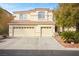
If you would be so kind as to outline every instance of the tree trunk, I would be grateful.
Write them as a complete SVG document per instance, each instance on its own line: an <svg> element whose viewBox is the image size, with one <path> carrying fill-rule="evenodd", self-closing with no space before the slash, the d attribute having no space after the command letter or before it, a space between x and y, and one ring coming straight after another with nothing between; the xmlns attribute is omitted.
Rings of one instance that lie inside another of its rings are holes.
<svg viewBox="0 0 79 59"><path fill-rule="evenodd" d="M64 25L62 28L62 32L64 32Z"/></svg>
<svg viewBox="0 0 79 59"><path fill-rule="evenodd" d="M79 31L79 23L77 23L76 26L76 31Z"/></svg>

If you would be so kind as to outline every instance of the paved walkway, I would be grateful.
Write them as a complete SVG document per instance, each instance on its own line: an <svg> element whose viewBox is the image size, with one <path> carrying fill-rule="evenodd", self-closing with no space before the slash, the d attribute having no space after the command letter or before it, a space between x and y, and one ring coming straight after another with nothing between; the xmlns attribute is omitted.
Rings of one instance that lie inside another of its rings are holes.
<svg viewBox="0 0 79 59"><path fill-rule="evenodd" d="M0 41L0 49L19 49L32 50L50 50L63 49L65 47L62 47L54 38L50 38L46 37L48 38L15 38L7 39Z"/></svg>

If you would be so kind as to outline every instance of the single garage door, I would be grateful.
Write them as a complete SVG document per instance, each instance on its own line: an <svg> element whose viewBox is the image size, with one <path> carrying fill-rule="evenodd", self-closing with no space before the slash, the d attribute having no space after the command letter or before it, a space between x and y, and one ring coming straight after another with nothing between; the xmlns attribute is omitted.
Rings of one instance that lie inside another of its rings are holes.
<svg viewBox="0 0 79 59"><path fill-rule="evenodd" d="M43 37L47 37L52 36L52 31L51 27L41 27L41 36Z"/></svg>
<svg viewBox="0 0 79 59"><path fill-rule="evenodd" d="M34 27L14 27L14 37L30 37L31 35L31 37L35 35L35 31Z"/></svg>

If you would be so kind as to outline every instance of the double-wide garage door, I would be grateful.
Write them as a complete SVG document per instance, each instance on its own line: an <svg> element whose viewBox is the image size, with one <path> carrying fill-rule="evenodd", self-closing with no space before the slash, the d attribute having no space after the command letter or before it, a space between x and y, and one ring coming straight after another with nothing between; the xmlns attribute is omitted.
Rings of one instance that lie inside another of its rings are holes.
<svg viewBox="0 0 79 59"><path fill-rule="evenodd" d="M29 37L38 36L45 37L52 36L52 31L51 27L43 27L39 28L41 29L39 32L40 35L37 34L36 31L35 27L14 27L14 32L13 30L14 34L13 36L16 37Z"/></svg>
<svg viewBox="0 0 79 59"><path fill-rule="evenodd" d="M15 27L14 30L14 36L17 37L27 37L34 36L35 35L35 31L34 27Z"/></svg>

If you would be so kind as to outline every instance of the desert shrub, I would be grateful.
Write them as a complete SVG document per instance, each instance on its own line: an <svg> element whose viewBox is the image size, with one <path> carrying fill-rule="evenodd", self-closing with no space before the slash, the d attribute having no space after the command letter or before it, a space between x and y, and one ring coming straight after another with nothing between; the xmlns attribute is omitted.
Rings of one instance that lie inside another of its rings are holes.
<svg viewBox="0 0 79 59"><path fill-rule="evenodd" d="M74 33L76 32L67 31L69 32L61 32L60 35L61 36L64 38L64 42L68 42L69 43L74 41Z"/></svg>
<svg viewBox="0 0 79 59"><path fill-rule="evenodd" d="M64 37L66 39L72 39L74 35L74 32L73 32L67 31L69 32L63 32L59 34Z"/></svg>
<svg viewBox="0 0 79 59"><path fill-rule="evenodd" d="M74 41L75 43L79 43L79 32L75 32L74 37Z"/></svg>
<svg viewBox="0 0 79 59"><path fill-rule="evenodd" d="M66 32L62 32L58 34L64 38L64 42L71 43L71 42L78 43L79 43L79 32L73 32L70 31Z"/></svg>

